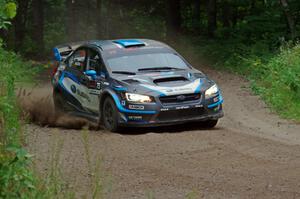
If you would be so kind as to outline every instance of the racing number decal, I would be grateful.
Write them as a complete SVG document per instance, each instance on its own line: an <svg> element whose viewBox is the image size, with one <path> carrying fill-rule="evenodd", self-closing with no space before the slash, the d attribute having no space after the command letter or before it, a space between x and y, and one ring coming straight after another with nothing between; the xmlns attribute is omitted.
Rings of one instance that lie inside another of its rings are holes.
<svg viewBox="0 0 300 199"><path fill-rule="evenodd" d="M99 82L97 82L96 88L99 90L101 90L101 83Z"/></svg>

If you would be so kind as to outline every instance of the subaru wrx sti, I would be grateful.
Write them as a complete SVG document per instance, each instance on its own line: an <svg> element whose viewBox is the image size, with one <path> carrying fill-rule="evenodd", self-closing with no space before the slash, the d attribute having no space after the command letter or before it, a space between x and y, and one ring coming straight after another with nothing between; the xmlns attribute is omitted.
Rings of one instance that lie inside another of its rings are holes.
<svg viewBox="0 0 300 199"><path fill-rule="evenodd" d="M192 67L182 56L169 46L161 42L145 39L121 39L115 40L87 41L57 46L53 49L55 57L58 62L52 77L53 97L56 110L70 113L97 121L110 131L116 131L123 126L130 126L143 127L178 124L178 123L197 122L207 128L213 128L223 115L222 105L223 101L221 92L217 84L200 71Z"/></svg>

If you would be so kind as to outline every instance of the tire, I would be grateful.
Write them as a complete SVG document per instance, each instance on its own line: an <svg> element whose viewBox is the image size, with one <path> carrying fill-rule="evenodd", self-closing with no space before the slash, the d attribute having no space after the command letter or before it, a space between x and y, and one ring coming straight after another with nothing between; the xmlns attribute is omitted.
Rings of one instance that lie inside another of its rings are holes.
<svg viewBox="0 0 300 199"><path fill-rule="evenodd" d="M217 124L218 123L218 119L214 119L216 120L209 120L202 122L201 121L201 125L203 128L210 129L214 128Z"/></svg>
<svg viewBox="0 0 300 199"><path fill-rule="evenodd" d="M102 119L104 127L108 130L112 132L117 132L121 129L120 128L118 121L118 111L116 106L113 100L109 97L107 97L104 101L102 109Z"/></svg>
<svg viewBox="0 0 300 199"><path fill-rule="evenodd" d="M62 97L57 91L53 90L53 98L54 106L55 116L58 116L65 112L65 108L64 106Z"/></svg>

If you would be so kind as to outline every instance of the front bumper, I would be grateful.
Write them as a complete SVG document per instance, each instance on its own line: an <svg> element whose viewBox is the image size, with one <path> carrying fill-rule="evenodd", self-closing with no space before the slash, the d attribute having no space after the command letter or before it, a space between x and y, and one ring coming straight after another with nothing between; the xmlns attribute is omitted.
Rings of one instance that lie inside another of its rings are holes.
<svg viewBox="0 0 300 199"><path fill-rule="evenodd" d="M186 123L193 122L201 121L214 120L218 119L224 116L224 115L223 111L219 111L218 113L207 115L201 115L197 117L187 118L182 119L180 118L171 120L159 121L144 121L140 122L136 121L122 122L121 121L120 126L133 127L147 127L164 126L173 125Z"/></svg>
<svg viewBox="0 0 300 199"><path fill-rule="evenodd" d="M191 122L201 121L214 120L218 119L224 116L222 108L222 104L220 103L215 106L210 108L202 106L183 106L178 109L174 108L176 109L168 109L160 111L155 114L142 114L124 113L120 113L119 125L123 126L142 127L161 126L179 124Z"/></svg>
<svg viewBox="0 0 300 199"><path fill-rule="evenodd" d="M119 100L116 95L114 98L117 106L119 110L119 124L122 126L139 126L143 127L160 126L177 124L190 122L211 120L215 120L220 118L224 116L222 108L223 99L221 93L217 93L217 94L209 99L205 99L204 95L198 96L200 95L195 94L197 98L191 101L174 103L167 103L163 104L159 99L156 99L156 103L142 104L133 104L129 103L124 100Z"/></svg>

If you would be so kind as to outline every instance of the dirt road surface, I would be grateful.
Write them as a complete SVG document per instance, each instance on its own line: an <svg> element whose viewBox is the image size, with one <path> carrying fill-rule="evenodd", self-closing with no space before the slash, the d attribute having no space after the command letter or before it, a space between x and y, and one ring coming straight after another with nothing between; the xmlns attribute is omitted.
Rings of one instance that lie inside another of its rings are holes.
<svg viewBox="0 0 300 199"><path fill-rule="evenodd" d="M280 118L269 110L259 97L252 95L249 90L249 84L243 79L234 75L210 69L201 69L218 83L222 89L225 101L225 117L221 119L216 129L212 130L199 129L196 125L184 125L160 128L136 130L129 128L125 134L110 133L104 130L80 130L51 127L43 127L33 124L27 125L28 135L28 148L35 156L36 169L42 174L48 173L51 166L51 157L56 152L52 144L59 142L59 167L62 173L62 178L75 190L77 198L91 198L93 168L101 168L101 181L105 198L121 199L144 198L170 199L201 198L300 198L300 125ZM50 86L42 87L33 91L41 95L45 95L51 92ZM96 166L100 159L100 167ZM90 162L86 161L88 155Z"/></svg>

